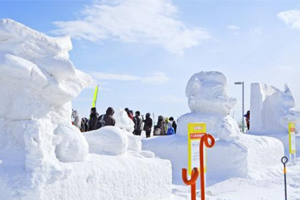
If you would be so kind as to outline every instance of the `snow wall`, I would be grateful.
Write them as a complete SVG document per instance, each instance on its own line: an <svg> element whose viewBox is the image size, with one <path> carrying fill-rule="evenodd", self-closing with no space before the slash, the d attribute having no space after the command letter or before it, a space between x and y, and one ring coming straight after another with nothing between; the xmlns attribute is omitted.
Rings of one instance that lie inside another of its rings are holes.
<svg viewBox="0 0 300 200"><path fill-rule="evenodd" d="M91 81L90 76L76 69L70 60L68 52L73 48L69 37L55 38L47 36L10 19L1 19L0 24L0 159L0 199L17 200L51 200L55 199L72 200L107 199L162 199L168 197L171 192L171 165L169 161L155 158L153 153L148 151L141 151L141 141L128 133L133 127L129 119L124 118L125 111L121 110L116 113L117 119L117 127L106 127L99 130L83 134L75 127L71 125L71 100L79 94Z"/></svg>
<svg viewBox="0 0 300 200"><path fill-rule="evenodd" d="M259 135L266 135L278 138L284 143L285 149L285 153L288 154L289 143L288 142L288 122L296 122L296 131L299 132L300 128L300 110L296 108L295 100L291 91L286 84L283 92L276 87L265 84L257 83L252 83L251 86L251 95L250 118L250 129L249 133ZM296 146L300 152L300 138L299 133L296 139Z"/></svg>
<svg viewBox="0 0 300 200"><path fill-rule="evenodd" d="M216 140L215 146L211 149L207 149L208 180L208 184L212 184L232 177L242 177L261 178L268 168L278 163L285 152L282 143L275 138L246 135L240 132L236 121L228 115L236 103L235 99L228 96L227 91L227 80L224 74L212 71L214 72L201 72L192 76L187 85L186 90L186 94L191 112L181 116L178 120L178 133L173 136L151 138L143 140L143 149L151 150L161 158L167 159L171 160L173 169L173 181L176 183L182 183L181 178L181 168L187 168L187 135L188 123L204 122L207 126L207 132L214 136Z"/></svg>

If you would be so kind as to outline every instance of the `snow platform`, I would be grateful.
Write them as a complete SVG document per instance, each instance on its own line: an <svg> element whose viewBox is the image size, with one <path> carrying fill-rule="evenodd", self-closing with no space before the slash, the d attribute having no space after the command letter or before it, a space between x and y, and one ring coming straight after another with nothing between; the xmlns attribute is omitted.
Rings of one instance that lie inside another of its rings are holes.
<svg viewBox="0 0 300 200"><path fill-rule="evenodd" d="M57 199L66 200L72 200L76 199L85 200L97 199L106 200L112 199L119 200L141 199L145 200L162 199L168 198L171 193L171 165L169 161L155 158L148 158L144 157L139 154L134 154L126 153L125 155L115 156L110 156L91 154L85 162L67 163L63 165L68 169L67 176L59 180L40 185L36 183L41 181L35 178L29 178L25 169L12 160L8 161L4 160L0 161L0 188L1 200L51 200Z"/></svg>
<svg viewBox="0 0 300 200"><path fill-rule="evenodd" d="M244 178L254 178L261 177L267 171L269 167L277 165L284 153L284 148L281 142L275 138L267 137L262 137L245 135L241 135L237 140L230 142L226 142L218 140L213 148L207 150L207 184L210 185L235 177ZM143 140L143 149L152 151L158 156L163 159L169 159L172 163L172 168L173 184L182 184L181 175L182 168L188 168L188 157L187 136L173 135L174 136L158 137Z"/></svg>

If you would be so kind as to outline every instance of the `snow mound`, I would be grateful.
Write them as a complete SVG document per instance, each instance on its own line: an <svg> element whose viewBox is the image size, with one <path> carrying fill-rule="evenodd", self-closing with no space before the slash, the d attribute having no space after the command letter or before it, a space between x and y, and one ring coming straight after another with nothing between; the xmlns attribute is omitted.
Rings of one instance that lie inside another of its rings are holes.
<svg viewBox="0 0 300 200"><path fill-rule="evenodd" d="M275 87L264 84L257 83L253 83L251 86L251 113L250 111L251 119L251 132L259 134L288 133L288 122L295 122L299 130L300 126L300 110L296 108L295 101L293 97L292 93L287 85L285 85L285 90L281 91Z"/></svg>
<svg viewBox="0 0 300 200"><path fill-rule="evenodd" d="M123 109L118 109L114 115L116 121L116 125L114 126L118 127L124 131L128 137L129 141L128 149L132 151L139 152L141 151L142 147L142 145L141 138L136 136L132 134L134 129L134 122L128 117L127 112Z"/></svg>
<svg viewBox="0 0 300 200"><path fill-rule="evenodd" d="M60 125L55 129L54 133L58 136L61 141L56 143L58 143L55 150L57 158L62 162L77 162L84 161L88 153L88 149L89 147L87 142L82 134L75 134L78 129L74 126L70 126Z"/></svg>
<svg viewBox="0 0 300 200"><path fill-rule="evenodd" d="M207 176L208 186L234 177L259 179L267 172L269 168L277 164L283 155L284 148L281 142L275 138L267 137L261 137L255 136L243 135L233 142L228 142L217 140L215 145L213 148L207 149ZM143 149L152 151L161 158L170 160L172 164L173 182L175 184L183 184L181 176L181 168L187 168L188 164L188 146L187 148L188 141L186 137L175 135L174 136L162 137L156 137L143 140Z"/></svg>
<svg viewBox="0 0 300 200"><path fill-rule="evenodd" d="M106 126L97 130L88 132L84 134L85 137L89 145L89 152L92 153L96 154L113 155L118 155L122 154L126 152L128 148L128 137L125 132L120 129L120 128L112 126Z"/></svg>
<svg viewBox="0 0 300 200"><path fill-rule="evenodd" d="M116 126L125 131L132 133L134 130L134 122L128 117L127 112L123 109L119 109L119 111L118 109L114 115L116 122Z"/></svg>

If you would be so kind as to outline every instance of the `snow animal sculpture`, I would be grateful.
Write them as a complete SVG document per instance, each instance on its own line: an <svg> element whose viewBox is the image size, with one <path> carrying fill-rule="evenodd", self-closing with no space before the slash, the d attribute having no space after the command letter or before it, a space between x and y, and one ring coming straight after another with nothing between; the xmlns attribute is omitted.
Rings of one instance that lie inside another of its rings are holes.
<svg viewBox="0 0 300 200"><path fill-rule="evenodd" d="M31 29L19 23L9 19L2 19L0 22L0 94L1 98L0 109L0 154L7 151L14 152L23 159L17 161L22 162L27 171L36 171L39 169L45 172L39 180L43 182L51 180L55 176L60 177L64 175L59 173L61 164L58 159L63 162L83 161L88 153L88 145L85 139L78 129L71 125L71 100L80 93L81 90L89 84L91 80L90 76L76 69L69 59L68 51L72 49L70 38L52 38Z"/></svg>
<svg viewBox="0 0 300 200"><path fill-rule="evenodd" d="M236 103L236 99L229 97L227 93L227 80L224 74L220 72L212 71L210 72L203 72L197 73L192 76L188 82L186 89L186 95L188 99L188 103L191 113L188 113L180 117L178 121L178 133L186 135L187 133L187 124L191 122L206 122L208 128L207 129L211 131L211 134L215 137L225 141L231 141L235 139L240 133L239 128L237 124L229 115L229 114Z"/></svg>
<svg viewBox="0 0 300 200"><path fill-rule="evenodd" d="M300 110L296 108L295 101L291 91L286 84L284 91L282 91L273 86L257 83L252 83L251 86L251 118L250 116L251 123L250 128L251 132L259 134L264 134L284 133L288 132L288 122L292 121L296 123L299 131L300 121Z"/></svg>

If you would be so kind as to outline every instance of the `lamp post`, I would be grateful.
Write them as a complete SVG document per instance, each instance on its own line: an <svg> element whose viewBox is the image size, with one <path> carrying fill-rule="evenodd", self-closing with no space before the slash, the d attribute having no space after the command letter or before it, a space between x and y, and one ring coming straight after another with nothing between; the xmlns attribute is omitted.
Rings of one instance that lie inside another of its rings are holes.
<svg viewBox="0 0 300 200"><path fill-rule="evenodd" d="M244 134L244 82L235 82L234 84L238 85L242 85L242 131Z"/></svg>

